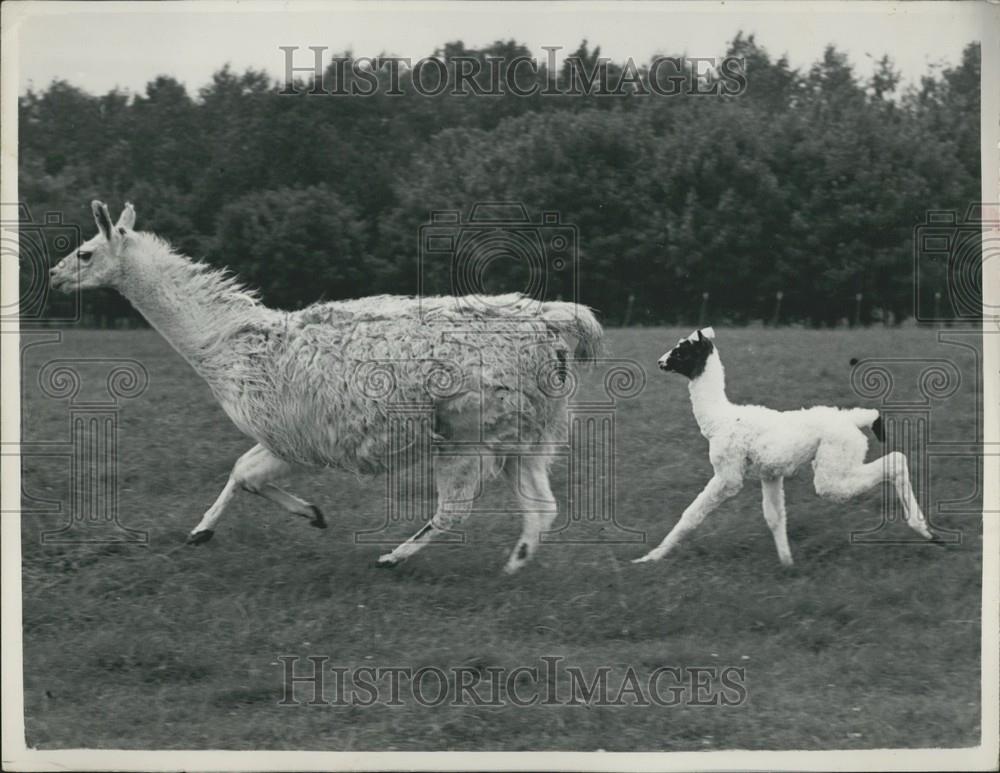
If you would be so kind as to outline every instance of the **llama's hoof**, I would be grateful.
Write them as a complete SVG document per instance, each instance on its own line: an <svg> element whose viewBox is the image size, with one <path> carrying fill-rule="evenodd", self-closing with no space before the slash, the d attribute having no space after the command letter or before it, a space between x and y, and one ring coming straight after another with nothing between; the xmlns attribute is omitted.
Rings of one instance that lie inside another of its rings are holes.
<svg viewBox="0 0 1000 773"><path fill-rule="evenodd" d="M632 560L631 563L635 564L651 562L657 559L651 554L647 554L639 558Z"/></svg>
<svg viewBox="0 0 1000 773"><path fill-rule="evenodd" d="M328 525L324 515L318 507L312 505L313 517L309 524L315 528L326 529Z"/></svg>
<svg viewBox="0 0 1000 773"><path fill-rule="evenodd" d="M377 568L389 568L389 569L397 567L402 562L401 560L391 556L391 554L386 554L379 557L374 566Z"/></svg>
<svg viewBox="0 0 1000 773"><path fill-rule="evenodd" d="M529 559L529 549L527 544L521 543L514 552L510 556L503 569L503 572L508 575L513 575L526 565Z"/></svg>
<svg viewBox="0 0 1000 773"><path fill-rule="evenodd" d="M186 543L190 545L198 545L203 544L211 540L214 534L214 530L204 530L192 533L186 538Z"/></svg>

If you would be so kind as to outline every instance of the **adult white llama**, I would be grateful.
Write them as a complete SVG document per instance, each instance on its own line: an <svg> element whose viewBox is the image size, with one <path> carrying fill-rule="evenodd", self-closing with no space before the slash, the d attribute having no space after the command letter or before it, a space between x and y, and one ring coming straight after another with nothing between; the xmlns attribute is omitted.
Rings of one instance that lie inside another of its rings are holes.
<svg viewBox="0 0 1000 773"><path fill-rule="evenodd" d="M787 538L783 480L811 461L817 494L840 502L856 496L885 481L892 482L903 505L906 523L923 537L934 539L911 488L906 457L897 451L866 464L863 460L869 443L860 428L869 426L881 441L883 432L879 412L874 409L842 409L820 406L794 411L778 411L755 405L733 405L726 396L724 369L715 345L713 328L704 328L683 339L657 362L661 370L676 372L688 378L690 396L696 421L709 443L709 457L715 474L659 545L634 563L661 560L714 509L740 491L746 476L762 481L763 515L772 533L781 564L791 566L793 562Z"/></svg>
<svg viewBox="0 0 1000 773"><path fill-rule="evenodd" d="M49 273L53 289L110 287L120 291L196 370L235 425L258 443L237 461L221 494L187 538L193 545L207 541L238 488L258 494L323 529L327 525L319 508L279 488L275 482L296 468L335 468L365 475L386 470L397 448L390 436L389 400L431 405L434 435L449 441L475 441L480 455L435 457L433 471L439 499L435 515L415 535L378 561L389 567L413 554L467 517L480 482L503 473L515 485L522 507L524 529L504 569L514 573L530 559L556 516L556 505L548 480L549 457L543 444L557 440L565 429L565 401L549 387L572 359L593 359L603 332L589 308L569 303L543 303L515 295L471 299L382 296L319 304L292 313L268 308L229 275L175 253L166 242L151 234L134 231L135 209L128 203L115 225L104 203L91 203L99 234L62 259ZM504 464L508 453L518 454L518 464Z"/></svg>

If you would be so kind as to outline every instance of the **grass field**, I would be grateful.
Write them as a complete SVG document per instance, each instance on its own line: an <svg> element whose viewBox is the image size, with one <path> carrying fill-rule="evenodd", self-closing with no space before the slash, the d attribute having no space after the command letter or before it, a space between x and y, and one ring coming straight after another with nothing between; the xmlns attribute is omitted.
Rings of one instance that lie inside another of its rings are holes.
<svg viewBox="0 0 1000 773"><path fill-rule="evenodd" d="M513 578L499 572L521 526L517 517L472 516L464 545L433 547L391 572L371 567L380 547L354 544L354 533L383 523L383 483L336 473L294 479L288 487L324 508L332 525L321 532L258 498L242 493L209 544L188 548L182 541L223 486L234 460L252 444L234 429L191 369L152 331L65 331L61 343L29 347L23 358L25 441L60 440L68 436L67 401L41 395L36 376L44 362L65 357L134 357L149 371L149 388L119 412L120 520L149 534L149 545L41 544L40 533L63 525L66 515L26 514L23 521L25 707L28 745L43 747L385 750L595 750L818 749L976 745L979 736L981 517L931 517L963 532L962 545L850 544L849 533L877 526L883 501L878 490L844 506L816 498L806 473L787 483L789 535L797 566L783 571L761 513L759 488L753 484L711 516L675 556L658 564L630 565L647 548L639 544L544 544L535 562ZM284 686L278 656L325 656L335 666L531 667L550 655L583 669L730 666L745 668L748 700L737 706L418 706L278 706ZM617 408L617 520L658 543L710 476L706 445L695 426L683 380L655 372L655 360L686 330L609 330L612 353L641 362L649 374L645 391ZM808 331L784 330L719 330L731 399L791 409L808 404L866 404L850 390L850 357L948 357L971 375L974 361L927 330ZM934 440L967 440L976 437L973 378L952 397L934 405ZM27 458L23 464L25 497L66 500L68 494L67 460ZM965 498L976 490L974 461L935 462L929 503ZM566 464L554 468L553 487L565 507ZM484 507L502 505L509 495L496 483L484 496ZM894 522L886 533L909 539L907 527ZM407 537L414 526L401 524L392 536Z"/></svg>

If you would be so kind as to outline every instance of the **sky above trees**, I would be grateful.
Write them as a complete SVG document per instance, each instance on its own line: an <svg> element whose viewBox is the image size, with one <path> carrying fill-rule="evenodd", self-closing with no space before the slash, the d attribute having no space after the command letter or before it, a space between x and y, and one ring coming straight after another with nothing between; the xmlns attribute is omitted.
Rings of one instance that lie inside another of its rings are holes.
<svg viewBox="0 0 1000 773"><path fill-rule="evenodd" d="M228 7L219 3L51 4L35 5L33 15L21 20L19 71L20 94L60 78L91 92L103 93L117 87L139 94L157 75L170 75L194 91L206 84L221 64L228 61L235 70L254 68L274 78L282 77L283 58L278 46L327 45L332 52L352 51L357 57L391 53L416 59L429 55L446 42L460 40L471 48L484 48L499 40L517 40L534 56L544 57L543 46L559 46L570 52L585 38L615 61L645 61L657 54L720 57L739 30L751 34L777 56L786 55L792 67L808 67L831 44L847 55L861 77L870 77L882 55L889 54L906 85L916 83L934 65L957 66L964 46L978 40L985 28L982 3L957 1L890 3L845 2L771 3L586 3L575 6L564 3L383 3L367 5L253 2Z"/></svg>

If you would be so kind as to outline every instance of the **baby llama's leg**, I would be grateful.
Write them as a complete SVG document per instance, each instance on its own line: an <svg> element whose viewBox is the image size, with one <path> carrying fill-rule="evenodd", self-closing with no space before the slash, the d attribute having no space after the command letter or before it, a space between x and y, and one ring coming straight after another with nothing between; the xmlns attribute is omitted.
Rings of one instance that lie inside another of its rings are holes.
<svg viewBox="0 0 1000 773"><path fill-rule="evenodd" d="M867 464L862 463L866 442L865 437L858 432L858 441L852 438L838 438L822 441L813 462L815 487L818 495L839 501L843 501L861 494L883 482L892 482L903 507L905 522L915 531L928 539L934 539L914 494L910 483L907 460L901 452L892 452Z"/></svg>
<svg viewBox="0 0 1000 773"><path fill-rule="evenodd" d="M907 458L900 452L892 452L873 463L883 462L887 469L887 475L892 479L895 489L904 509L904 515L907 525L922 536L928 539L935 538L928 526L927 520L921 509L913 491L910 479Z"/></svg>
<svg viewBox="0 0 1000 773"><path fill-rule="evenodd" d="M772 533L781 564L787 567L793 566L793 562L787 537L786 513L782 478L762 480L762 501L764 517Z"/></svg>
<svg viewBox="0 0 1000 773"><path fill-rule="evenodd" d="M512 483L520 501L523 519L522 533L503 570L508 574L513 574L529 561L539 546L541 534L550 528L557 515L557 505L549 483L547 458L538 456L510 457L505 471Z"/></svg>
<svg viewBox="0 0 1000 773"><path fill-rule="evenodd" d="M377 565L381 567L394 567L461 524L469 516L480 480L480 467L481 461L479 457L435 457L434 472L438 501L436 514L412 536L393 550L379 557ZM483 460L487 466L491 460Z"/></svg>
<svg viewBox="0 0 1000 773"><path fill-rule="evenodd" d="M717 468L716 473L703 490L687 508L676 525L658 546L642 557L632 562L636 563L659 560L666 556L680 541L686 535L700 524L708 514L714 510L723 502L737 494L742 489L742 478L739 474L721 475Z"/></svg>
<svg viewBox="0 0 1000 773"><path fill-rule="evenodd" d="M289 512L309 519L312 525L326 529L326 522L319 508L287 492L270 482L288 474L292 469L291 465L275 456L261 445L257 445L238 459L223 490L215 502L188 537L188 544L201 544L212 538L215 526L234 496L238 488L260 495L280 505Z"/></svg>

